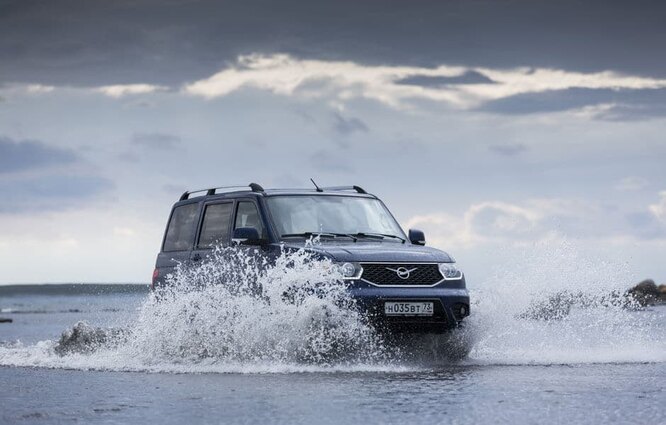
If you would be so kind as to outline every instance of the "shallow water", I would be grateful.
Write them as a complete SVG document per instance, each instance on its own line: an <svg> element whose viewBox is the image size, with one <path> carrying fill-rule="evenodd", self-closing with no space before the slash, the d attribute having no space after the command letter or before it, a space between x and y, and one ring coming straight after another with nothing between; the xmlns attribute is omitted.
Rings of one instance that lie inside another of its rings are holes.
<svg viewBox="0 0 666 425"><path fill-rule="evenodd" d="M519 264L520 276L504 271L496 281L472 289L473 314L465 328L454 335L465 343L470 355L456 362L436 355L447 348L439 338L418 341L421 357L414 359L373 333L351 306L338 302L345 297L335 282L335 271L293 258L259 279L274 286L258 296L248 290L258 278L252 266L233 277L236 286L206 285L219 280L222 266L182 271L173 284L185 284L158 304L145 288L116 286L59 288L0 287L0 317L11 317L15 322L0 325L0 421L8 423L59 423L73 421L115 423L145 422L178 423L203 422L246 423L334 423L363 422L383 423L482 422L525 423L594 423L616 421L627 423L665 423L663 401L666 397L666 307L641 308L612 293L622 285L617 269L592 264L554 276L547 269L562 270L569 254L561 252L542 262L526 256L526 264L540 264L533 270ZM552 308L553 295L568 301ZM292 297L285 301L281 295L290 287ZM305 297L310 289L318 291L318 297ZM199 284L196 291L187 289L193 282Z"/></svg>
<svg viewBox="0 0 666 425"><path fill-rule="evenodd" d="M60 423L78 421L85 423L157 423L172 424L195 423L294 423L298 424L405 423L663 423L664 380L666 376L666 366L662 364L620 364L561 366L449 366L434 371L390 372L251 374L166 374L123 372L91 372L72 370L0 367L0 379L3 383L1 420L8 423Z"/></svg>

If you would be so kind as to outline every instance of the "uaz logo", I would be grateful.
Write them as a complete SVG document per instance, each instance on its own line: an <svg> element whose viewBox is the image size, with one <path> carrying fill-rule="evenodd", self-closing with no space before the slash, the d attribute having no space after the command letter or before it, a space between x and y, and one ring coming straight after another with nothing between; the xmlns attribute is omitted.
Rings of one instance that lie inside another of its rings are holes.
<svg viewBox="0 0 666 425"><path fill-rule="evenodd" d="M398 277L404 280L409 278L411 273L418 269L417 268L409 269L405 267L399 267L396 269L386 267L387 270L392 271L396 273Z"/></svg>

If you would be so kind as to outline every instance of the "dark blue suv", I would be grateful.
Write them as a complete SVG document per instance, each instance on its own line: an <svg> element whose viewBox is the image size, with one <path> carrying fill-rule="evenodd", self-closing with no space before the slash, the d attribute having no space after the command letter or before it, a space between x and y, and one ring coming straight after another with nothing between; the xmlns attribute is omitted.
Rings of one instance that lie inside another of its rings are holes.
<svg viewBox="0 0 666 425"><path fill-rule="evenodd" d="M204 260L214 245L251 245L268 257L278 255L285 250L297 250L305 247L314 254L337 263L351 294L372 320L390 329L412 332L439 332L456 327L470 313L469 298L463 273L456 268L454 260L445 252L425 246L424 232L412 229L407 236L381 200L357 186L325 188L306 190L265 189L253 182L243 190L239 186L214 188L184 193L173 206L153 276L153 288L165 284L165 277L180 263L193 263ZM314 238L318 240L317 244L307 243Z"/></svg>

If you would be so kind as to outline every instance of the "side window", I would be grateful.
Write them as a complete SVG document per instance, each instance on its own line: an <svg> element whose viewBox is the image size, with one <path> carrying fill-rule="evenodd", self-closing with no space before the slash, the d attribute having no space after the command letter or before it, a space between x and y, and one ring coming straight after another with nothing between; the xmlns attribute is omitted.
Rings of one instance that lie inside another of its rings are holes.
<svg viewBox="0 0 666 425"><path fill-rule="evenodd" d="M198 248L209 248L219 243L225 243L229 237L229 229L232 213L233 203L229 202L228 203L212 204L206 206L200 235L198 243Z"/></svg>
<svg viewBox="0 0 666 425"><path fill-rule="evenodd" d="M234 226L234 229L241 227L249 227L256 228L259 234L262 238L265 237L263 225L256 206L253 202L241 201L238 205Z"/></svg>
<svg viewBox="0 0 666 425"><path fill-rule="evenodd" d="M199 204L194 203L181 206L174 209L168 228L163 248L163 251L180 251L193 249L192 248L198 214L197 215Z"/></svg>

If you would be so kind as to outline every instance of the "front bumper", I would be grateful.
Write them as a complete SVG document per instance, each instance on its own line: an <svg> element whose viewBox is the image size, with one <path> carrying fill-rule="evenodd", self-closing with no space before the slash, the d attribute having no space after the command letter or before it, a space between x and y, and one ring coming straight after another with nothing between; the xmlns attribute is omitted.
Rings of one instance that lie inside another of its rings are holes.
<svg viewBox="0 0 666 425"><path fill-rule="evenodd" d="M439 286L429 288L417 287L413 288L384 286L380 287L368 285L351 285L348 290L361 309L367 313L370 320L380 329L391 331L421 333L439 333L456 327L470 312L470 301L467 289L458 287L454 288ZM385 316L384 303L388 301L433 301L434 311L433 316Z"/></svg>

